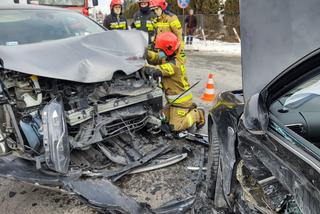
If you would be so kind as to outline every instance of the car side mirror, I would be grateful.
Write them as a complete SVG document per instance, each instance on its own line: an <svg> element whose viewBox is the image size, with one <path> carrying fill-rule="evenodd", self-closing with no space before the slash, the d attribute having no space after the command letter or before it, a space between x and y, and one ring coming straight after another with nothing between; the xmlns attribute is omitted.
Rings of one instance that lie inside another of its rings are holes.
<svg viewBox="0 0 320 214"><path fill-rule="evenodd" d="M269 121L268 111L266 107L266 105L262 98L261 94L255 94L246 102L244 110L243 119L244 125L249 132L256 133L266 133Z"/></svg>
<svg viewBox="0 0 320 214"><path fill-rule="evenodd" d="M98 0L92 0L92 5L94 6L98 6Z"/></svg>

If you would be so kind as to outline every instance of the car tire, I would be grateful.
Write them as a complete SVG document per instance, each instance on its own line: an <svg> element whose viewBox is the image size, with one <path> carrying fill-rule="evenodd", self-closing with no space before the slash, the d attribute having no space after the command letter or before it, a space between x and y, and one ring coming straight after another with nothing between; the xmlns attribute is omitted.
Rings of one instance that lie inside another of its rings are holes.
<svg viewBox="0 0 320 214"><path fill-rule="evenodd" d="M206 181L207 185L207 194L209 198L214 199L216 191L217 185L218 176L220 164L220 145L218 137L217 127L215 122L214 122L212 118L209 117L208 122L208 129L209 143L208 164L207 177Z"/></svg>

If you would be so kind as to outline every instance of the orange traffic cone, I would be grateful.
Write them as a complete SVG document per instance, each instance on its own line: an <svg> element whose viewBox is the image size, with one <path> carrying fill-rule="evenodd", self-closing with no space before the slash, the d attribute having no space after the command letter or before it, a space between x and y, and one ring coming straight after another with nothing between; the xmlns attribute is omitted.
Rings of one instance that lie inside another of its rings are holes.
<svg viewBox="0 0 320 214"><path fill-rule="evenodd" d="M207 83L205 91L202 97L203 100L208 101L213 101L215 98L216 97L215 92L214 79L213 81L214 76L211 72L208 76L208 83Z"/></svg>

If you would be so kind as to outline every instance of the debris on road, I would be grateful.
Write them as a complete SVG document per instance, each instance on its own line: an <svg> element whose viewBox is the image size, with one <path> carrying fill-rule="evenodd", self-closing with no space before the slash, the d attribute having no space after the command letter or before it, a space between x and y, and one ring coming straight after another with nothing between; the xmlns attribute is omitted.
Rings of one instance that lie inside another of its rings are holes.
<svg viewBox="0 0 320 214"><path fill-rule="evenodd" d="M209 144L208 139L208 135L196 133L196 134L191 133L187 131L182 131L184 132L180 132L178 135L179 138L184 138L188 140L189 141L200 144L200 145L207 146L208 148Z"/></svg>
<svg viewBox="0 0 320 214"><path fill-rule="evenodd" d="M130 172L129 174L135 174L150 171L158 169L172 165L177 163L183 160L188 157L187 153L183 153L185 154L177 155L173 156L166 159L160 159L158 160L156 159L153 161L148 165L144 167L140 167Z"/></svg>
<svg viewBox="0 0 320 214"><path fill-rule="evenodd" d="M206 171L208 169L206 167L202 167L200 170L200 167L196 167L188 166L187 169L193 171L197 171L202 170Z"/></svg>

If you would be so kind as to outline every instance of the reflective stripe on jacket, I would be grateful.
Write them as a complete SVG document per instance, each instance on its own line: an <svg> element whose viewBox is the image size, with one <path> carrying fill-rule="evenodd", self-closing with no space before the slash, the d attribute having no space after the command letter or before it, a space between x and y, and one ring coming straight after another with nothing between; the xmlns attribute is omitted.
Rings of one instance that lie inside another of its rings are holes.
<svg viewBox="0 0 320 214"><path fill-rule="evenodd" d="M185 103L189 101L193 98L193 96L191 92L188 92L184 94L183 95L184 91L183 93L176 95L167 95L166 98L170 105L171 104L180 104Z"/></svg>
<svg viewBox="0 0 320 214"><path fill-rule="evenodd" d="M162 80L161 82L162 88L166 96L168 103L178 106L189 108L192 103L192 93L190 92L183 93L189 89L190 87L188 80L186 76L186 69L183 63L180 59L182 57L176 56L170 60L163 62L159 58L157 53L149 51L148 54L148 60L153 64L158 65L157 67L161 70L162 76Z"/></svg>
<svg viewBox="0 0 320 214"><path fill-rule="evenodd" d="M140 11L139 11L134 15L133 20L132 28L136 28L136 29L140 30L154 34L154 25L153 21L156 17L153 13L149 12L147 13L143 13Z"/></svg>
<svg viewBox="0 0 320 214"><path fill-rule="evenodd" d="M103 22L104 27L105 27L110 30L126 30L128 29L127 25L127 21L125 17L122 15L118 16L112 13L112 14L109 15L105 17L104 24Z"/></svg>

